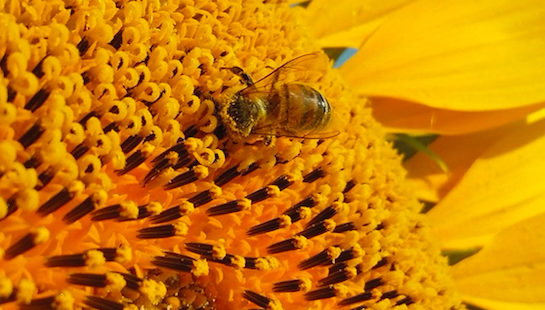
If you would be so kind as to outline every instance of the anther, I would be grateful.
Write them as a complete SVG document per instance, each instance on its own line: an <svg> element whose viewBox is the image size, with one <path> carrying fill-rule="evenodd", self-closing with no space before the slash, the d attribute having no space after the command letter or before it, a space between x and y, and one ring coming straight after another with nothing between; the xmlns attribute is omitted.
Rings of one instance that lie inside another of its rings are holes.
<svg viewBox="0 0 545 310"><path fill-rule="evenodd" d="M175 177L168 182L164 187L164 188L168 190L172 189L194 182L207 176L208 172L207 167L197 165L193 167L189 170Z"/></svg>
<svg viewBox="0 0 545 310"><path fill-rule="evenodd" d="M183 272L192 273L197 265L197 260L188 256L170 252L166 252L164 256L155 256L151 263L157 266Z"/></svg>
<svg viewBox="0 0 545 310"><path fill-rule="evenodd" d="M410 296L407 296L397 301L395 305L397 306L402 305L404 304L408 306L409 305L413 304L414 302Z"/></svg>
<svg viewBox="0 0 545 310"><path fill-rule="evenodd" d="M351 190L355 185L355 182L353 180L349 180L351 181L348 181L343 190L343 194L345 194Z"/></svg>
<svg viewBox="0 0 545 310"><path fill-rule="evenodd" d="M203 243L189 242L190 243L185 243L185 247L188 251L207 257L214 257L218 259L223 259L226 255L225 249L223 247L219 246L215 246L208 244Z"/></svg>
<svg viewBox="0 0 545 310"><path fill-rule="evenodd" d="M214 183L218 186L222 186L241 174L237 169L238 169L238 165L236 165L232 167L225 171L214 180Z"/></svg>
<svg viewBox="0 0 545 310"><path fill-rule="evenodd" d="M35 187L36 190L40 190L42 189L49 184L49 183L53 178L55 174L53 173L55 172L53 167L48 167L48 168L39 174L38 177L39 182Z"/></svg>
<svg viewBox="0 0 545 310"><path fill-rule="evenodd" d="M297 203L282 213L289 216L292 218L292 219L298 215L295 214L297 214L300 208L305 207L310 208L314 207L317 203L317 201L311 196L309 196Z"/></svg>
<svg viewBox="0 0 545 310"><path fill-rule="evenodd" d="M259 294L255 292L249 290L245 290L243 293L243 297L253 303L260 307L265 308L271 303L271 299L265 296Z"/></svg>
<svg viewBox="0 0 545 310"><path fill-rule="evenodd" d="M387 299L391 299L395 298L400 295L399 294L397 291L398 290L393 290L382 293L380 300Z"/></svg>
<svg viewBox="0 0 545 310"><path fill-rule="evenodd" d="M195 125L191 125L182 133L184 133L184 137L188 138L191 137L195 136L199 131L197 127Z"/></svg>
<svg viewBox="0 0 545 310"><path fill-rule="evenodd" d="M346 268L341 270L340 270L331 274L324 278L319 280L318 283L319 286L326 286L346 281L347 280L354 278L357 274L356 268Z"/></svg>
<svg viewBox="0 0 545 310"><path fill-rule="evenodd" d="M386 257L384 257L376 263L372 268L372 269L376 269L384 266L388 263L388 261Z"/></svg>
<svg viewBox="0 0 545 310"><path fill-rule="evenodd" d="M144 138L138 135L132 135L125 139L121 144L121 150L126 154L134 149L134 148L140 144Z"/></svg>
<svg viewBox="0 0 545 310"><path fill-rule="evenodd" d="M93 117L100 118L100 115L95 111L91 111L85 115L79 122L82 126L86 127L86 124L89 119Z"/></svg>
<svg viewBox="0 0 545 310"><path fill-rule="evenodd" d="M307 228L319 222L323 221L332 217L337 214L339 210L342 206L342 203L337 202L327 207L316 215L316 216L309 221L306 225Z"/></svg>
<svg viewBox="0 0 545 310"><path fill-rule="evenodd" d="M27 234L6 249L4 256L5 259L9 260L31 249L37 245L43 243L49 239L50 233L45 227L39 227L33 232Z"/></svg>
<svg viewBox="0 0 545 310"><path fill-rule="evenodd" d="M121 303L120 303L100 297L96 296L92 296L90 295L85 297L87 298L84 300L84 304L90 307L100 310L123 310L125 306Z"/></svg>
<svg viewBox="0 0 545 310"><path fill-rule="evenodd" d="M313 225L298 233L296 234L302 236L303 236L308 239L310 239L314 237L325 233L333 230L335 226L335 222L331 220L324 220Z"/></svg>
<svg viewBox="0 0 545 310"><path fill-rule="evenodd" d="M365 291L369 291L380 286L384 284L384 283L381 277L379 277L368 281L366 281L364 288Z"/></svg>
<svg viewBox="0 0 545 310"><path fill-rule="evenodd" d="M291 177L287 175L282 175L277 178L277 179L273 181L270 185L277 186L280 191L282 191L293 183L293 181Z"/></svg>
<svg viewBox="0 0 545 310"><path fill-rule="evenodd" d="M293 279L295 280L290 280L278 282L274 283L273 287L273 291L276 292L299 292L297 291L307 292L310 288L310 284L311 286L310 280L306 279Z"/></svg>
<svg viewBox="0 0 545 310"><path fill-rule="evenodd" d="M298 269L305 270L316 266L323 265L328 265L333 263L337 258L341 252L341 249L337 247L330 247L309 258L300 262L298 265Z"/></svg>
<svg viewBox="0 0 545 310"><path fill-rule="evenodd" d="M137 150L129 156L126 160L126 164L124 168L119 170L115 170L118 175L122 175L127 173L133 169L137 167L145 161L147 157L146 157L142 151L143 150Z"/></svg>
<svg viewBox="0 0 545 310"><path fill-rule="evenodd" d="M373 294L370 292L366 291L364 292L359 294L348 298L342 299L338 304L341 306L349 305L369 300L373 298Z"/></svg>
<svg viewBox="0 0 545 310"><path fill-rule="evenodd" d="M77 206L75 207L71 210L63 217L63 221L68 224L74 223L76 221L94 210L96 206L95 201L92 196L90 196L87 198Z"/></svg>
<svg viewBox="0 0 545 310"><path fill-rule="evenodd" d="M131 288L129 289L137 290L140 286L143 280L129 273L120 273L123 277L126 282L126 287Z"/></svg>
<svg viewBox="0 0 545 310"><path fill-rule="evenodd" d="M356 230L356 228L353 222L348 222L346 223L345 223L337 225L333 231L333 232L338 233L342 233L348 231Z"/></svg>
<svg viewBox="0 0 545 310"><path fill-rule="evenodd" d="M78 145L71 151L71 155L77 160L78 159L86 153L89 149L89 147L84 144L84 142Z"/></svg>
<svg viewBox="0 0 545 310"><path fill-rule="evenodd" d="M335 297L337 294L337 292L334 286L331 286L322 288L310 291L304 294L305 299L309 301L324 299Z"/></svg>
<svg viewBox="0 0 545 310"><path fill-rule="evenodd" d="M203 191L199 193L188 199L189 202L193 203L194 207L199 207L211 201L215 198L221 195L221 188L217 187L212 187L211 189Z"/></svg>
<svg viewBox="0 0 545 310"><path fill-rule="evenodd" d="M80 56L81 56L89 49L90 45L87 39L86 38L82 38L78 44L77 43L77 48L79 52Z"/></svg>
<svg viewBox="0 0 545 310"><path fill-rule="evenodd" d="M182 236L187 234L188 226L184 223L180 222L180 223L164 225L157 226L144 228L138 231L137 238L144 239L151 239L166 238L176 236Z"/></svg>
<svg viewBox="0 0 545 310"><path fill-rule="evenodd" d="M69 189L65 187L39 207L37 211L41 216L45 216L55 211L67 203L73 198L75 193L71 193Z"/></svg>
<svg viewBox="0 0 545 310"><path fill-rule="evenodd" d="M210 208L206 211L207 215L212 216L216 216L221 215L238 212L244 210L244 209L248 209L251 204L251 202L247 199L243 199L239 200L235 200L216 206Z"/></svg>
<svg viewBox="0 0 545 310"><path fill-rule="evenodd" d="M32 72L37 78L41 78L44 74L42 66L45 59L45 58L46 57L42 58L34 68L32 71Z"/></svg>
<svg viewBox="0 0 545 310"><path fill-rule="evenodd" d="M68 282L72 284L88 286L95 287L104 287L107 285L107 281L106 274L102 274L80 273L73 273L75 274L70 274L67 280Z"/></svg>
<svg viewBox="0 0 545 310"><path fill-rule="evenodd" d="M307 183L311 183L319 179L320 178L324 177L325 173L323 171L321 167L315 169L303 177L303 182Z"/></svg>
<svg viewBox="0 0 545 310"><path fill-rule="evenodd" d="M358 245L356 243L356 245L352 247L349 249L342 251L336 260L337 263L346 261L359 257L363 256L364 252L362 248Z"/></svg>
<svg viewBox="0 0 545 310"><path fill-rule="evenodd" d="M252 227L247 231L247 235L251 236L268 232L275 231L275 230L289 226L292 222L291 223L291 218L289 216L283 215L283 216L276 218L260 224L256 225Z"/></svg>
<svg viewBox="0 0 545 310"><path fill-rule="evenodd" d="M24 148L26 148L35 142L45 131L45 130L40 124L36 123L26 131L18 140Z"/></svg>
<svg viewBox="0 0 545 310"><path fill-rule="evenodd" d="M271 197L271 193L274 193L274 189L270 186L268 186L260 189L252 193L245 196L245 198L250 200L252 204L253 203L256 203Z"/></svg>
<svg viewBox="0 0 545 310"><path fill-rule="evenodd" d="M289 251L305 248L308 243L308 241L305 237L301 236L295 236L295 237L285 240L278 242L267 247L267 252L271 254L274 254Z"/></svg>
<svg viewBox="0 0 545 310"><path fill-rule="evenodd" d="M113 38L109 43L109 44L117 50L121 47L123 39L122 41L122 38L123 28L122 28L115 34Z"/></svg>
<svg viewBox="0 0 545 310"><path fill-rule="evenodd" d="M44 90L46 89L41 88L26 104L24 107L27 110L31 110L29 111L33 112L39 108L46 101L50 94L50 91Z"/></svg>
<svg viewBox="0 0 545 310"><path fill-rule="evenodd" d="M156 178L166 169L172 166L172 163L170 159L166 158L164 158L164 159L156 163L145 176L143 179L143 185L147 184Z"/></svg>
<svg viewBox="0 0 545 310"><path fill-rule="evenodd" d="M187 150L184 142L180 142L166 150L150 161L153 163L156 163L166 158L169 153L173 152L177 153L179 158L182 158L188 155L188 151Z"/></svg>

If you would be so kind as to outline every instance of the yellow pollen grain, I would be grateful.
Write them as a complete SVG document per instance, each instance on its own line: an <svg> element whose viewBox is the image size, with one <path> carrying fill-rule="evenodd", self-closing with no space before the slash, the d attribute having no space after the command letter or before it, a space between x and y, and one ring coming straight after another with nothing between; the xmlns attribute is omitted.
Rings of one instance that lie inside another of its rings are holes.
<svg viewBox="0 0 545 310"><path fill-rule="evenodd" d="M239 200L238 201L240 208L241 206L242 211L249 210L251 209L252 203L250 199L244 198Z"/></svg>
<svg viewBox="0 0 545 310"><path fill-rule="evenodd" d="M47 228L43 227L38 227L40 228L36 228L33 232L33 240L35 244L40 244L45 242L49 240L50 235L50 231Z"/></svg>
<svg viewBox="0 0 545 310"><path fill-rule="evenodd" d="M206 167L201 165L197 165L197 166L193 168L193 170L199 179L203 179L207 177L209 173L209 169Z"/></svg>
<svg viewBox="0 0 545 310"><path fill-rule="evenodd" d="M132 248L128 245L124 244L119 246L116 250L116 252L115 261L119 263L126 263L131 261L133 257Z"/></svg>
<svg viewBox="0 0 545 310"><path fill-rule="evenodd" d="M188 215L192 214L195 210L194 204L188 201L184 201L179 205L178 209L179 207L180 214L184 215Z"/></svg>
<svg viewBox="0 0 545 310"><path fill-rule="evenodd" d="M273 270L279 267L280 263L278 259L275 257L269 256L265 256L267 257L258 258L256 261L256 268L259 270L268 271Z"/></svg>
<svg viewBox="0 0 545 310"><path fill-rule="evenodd" d="M163 207L161 203L160 202L152 201L146 207L147 211L152 215L156 215L160 213L162 211Z"/></svg>
<svg viewBox="0 0 545 310"><path fill-rule="evenodd" d="M300 281L299 287L302 293L303 292L309 292L312 287L312 280L308 278L301 278Z"/></svg>
<svg viewBox="0 0 545 310"><path fill-rule="evenodd" d="M85 187L84 183L80 181L74 181L69 185L68 190L71 194L75 196L81 194L83 191Z"/></svg>
<svg viewBox="0 0 545 310"><path fill-rule="evenodd" d="M120 216L124 218L130 219L134 219L138 218L139 211L139 207L132 201L125 201L120 204L121 206Z"/></svg>
<svg viewBox="0 0 545 310"><path fill-rule="evenodd" d="M279 190L278 186L273 185L269 185L268 187L267 185L267 194L271 196L269 197L278 197L280 193L280 188Z"/></svg>
<svg viewBox="0 0 545 310"><path fill-rule="evenodd" d="M279 224L281 228L284 228L289 226L290 224L291 226L292 221L290 217L286 215L283 215L279 217Z"/></svg>
<svg viewBox="0 0 545 310"><path fill-rule="evenodd" d="M153 305L157 305L162 299L166 294L167 290L164 283L155 281L150 279L145 279L140 286L139 290L149 301Z"/></svg>
<svg viewBox="0 0 545 310"><path fill-rule="evenodd" d="M342 251L339 247L330 247L327 249L328 257L329 257L334 261L340 255Z"/></svg>
<svg viewBox="0 0 545 310"><path fill-rule="evenodd" d="M34 282L33 281L29 279L24 278L22 279L21 279L17 286L16 293L16 298L19 302L27 304L30 302L36 290L36 286Z"/></svg>
<svg viewBox="0 0 545 310"><path fill-rule="evenodd" d="M101 251L95 250L90 250L86 252L85 258L85 262L86 266L93 267L103 266L106 261L104 255Z"/></svg>
<svg viewBox="0 0 545 310"><path fill-rule="evenodd" d="M122 275L118 273L117 273L110 272L106 273L106 286L108 290L117 292L124 288L126 284L126 281Z"/></svg>
<svg viewBox="0 0 545 310"><path fill-rule="evenodd" d="M246 261L244 257L239 255L233 255L232 259L231 260L231 264L237 268L242 268L246 265Z"/></svg>
<svg viewBox="0 0 545 310"><path fill-rule="evenodd" d="M13 285L11 281L8 277L4 276L0 276L0 297L5 298L9 297L12 294L13 290Z"/></svg>
<svg viewBox="0 0 545 310"><path fill-rule="evenodd" d="M70 310L74 309L75 299L69 291L63 290L65 291L61 291L58 295L56 295L52 304L54 309L57 310Z"/></svg>
<svg viewBox="0 0 545 310"><path fill-rule="evenodd" d="M312 212L310 208L306 207L301 207L299 210L299 216L303 219L309 218L312 214Z"/></svg>
<svg viewBox="0 0 545 310"><path fill-rule="evenodd" d="M200 276L204 276L209 274L209 268L208 263L206 260L202 259L198 259L193 262L193 267L191 272L194 276L198 277Z"/></svg>
<svg viewBox="0 0 545 310"><path fill-rule="evenodd" d="M187 235L189 229L187 224L183 222L179 222L172 225L174 225L175 234L178 236L183 236Z"/></svg>
<svg viewBox="0 0 545 310"><path fill-rule="evenodd" d="M217 186L212 186L209 190L212 198L217 198L221 196L222 195L222 191L221 187Z"/></svg>
<svg viewBox="0 0 545 310"><path fill-rule="evenodd" d="M214 259L215 258L219 259L223 259L226 255L226 250L223 246L215 245L217 246L213 246L212 251Z"/></svg>
<svg viewBox="0 0 545 310"><path fill-rule="evenodd" d="M292 239L294 239L294 247L298 249L304 249L308 244L308 240L306 237L302 236L296 236Z"/></svg>
<svg viewBox="0 0 545 310"><path fill-rule="evenodd" d="M4 218L7 215L8 211L8 207L4 199L0 197L0 219Z"/></svg>
<svg viewBox="0 0 545 310"><path fill-rule="evenodd" d="M270 301L266 309L273 310L282 310L284 309L280 301L274 299Z"/></svg>

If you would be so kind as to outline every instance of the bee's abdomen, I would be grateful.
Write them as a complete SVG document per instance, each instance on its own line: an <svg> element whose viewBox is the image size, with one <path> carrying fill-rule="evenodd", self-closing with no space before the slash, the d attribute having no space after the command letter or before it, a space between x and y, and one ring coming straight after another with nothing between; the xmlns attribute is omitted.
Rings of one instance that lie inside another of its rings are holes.
<svg viewBox="0 0 545 310"><path fill-rule="evenodd" d="M331 117L331 106L323 96L316 90L309 86L302 84L286 84L285 87L287 103L286 119L287 121L286 127L294 131L309 131L321 129L327 126Z"/></svg>

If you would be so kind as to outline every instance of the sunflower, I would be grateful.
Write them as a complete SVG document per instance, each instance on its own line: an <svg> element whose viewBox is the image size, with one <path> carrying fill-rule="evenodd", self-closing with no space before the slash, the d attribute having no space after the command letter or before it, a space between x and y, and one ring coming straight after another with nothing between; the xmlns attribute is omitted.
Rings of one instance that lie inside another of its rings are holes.
<svg viewBox="0 0 545 310"><path fill-rule="evenodd" d="M417 309L463 309L462 298L473 303L498 291L470 289L475 298L459 286L495 280L467 278L467 272L478 275L506 265L485 263L504 249L497 244L520 249L522 245L509 232L522 230L516 227L498 235L477 254L450 269L437 240L453 249L449 227L437 225L430 227L401 164L401 158L385 138L386 130L374 120L370 107L382 100L400 105L423 99L398 94L413 87L387 87L387 70L364 69L363 64L393 64L389 55L368 57L381 48L402 54L404 49L389 45L393 29L404 29L399 21L420 14L432 19L417 18L411 33L421 34L417 26L441 19L432 13L441 8L430 1L401 2L355 11L340 4L325 11L321 0L297 7L285 2L220 0L213 1L13 1L2 3L0 45L0 305L6 309L334 309ZM250 137L236 134L237 117L230 119L226 108L245 87L301 55L312 55L313 62L270 85L269 93L291 83L301 83L323 94L334 111L329 133L308 137L263 131ZM361 50L341 71L332 68L321 48L355 46ZM526 88L500 89L497 97L537 99L525 90L539 89L539 74L520 78ZM438 222L448 201L447 197L428 215L432 223ZM517 106L523 99L506 108L517 110L519 116L539 109L538 105ZM439 100L444 93L424 93L448 113L448 100ZM519 20L543 20L522 4ZM407 55L429 60L434 58L407 48ZM536 63L527 58L524 63L535 71ZM530 253L523 262L531 262L539 253ZM524 227L540 224L528 217ZM382 86L370 91L368 80ZM325 26L337 19L339 28ZM524 233L525 241L539 243ZM398 93L379 92L383 89L395 89ZM361 80L361 88L348 83ZM402 81L402 76L391 75L394 81ZM501 9L511 12L507 1ZM444 29L455 32L451 22ZM444 80L433 85L450 85Z"/></svg>

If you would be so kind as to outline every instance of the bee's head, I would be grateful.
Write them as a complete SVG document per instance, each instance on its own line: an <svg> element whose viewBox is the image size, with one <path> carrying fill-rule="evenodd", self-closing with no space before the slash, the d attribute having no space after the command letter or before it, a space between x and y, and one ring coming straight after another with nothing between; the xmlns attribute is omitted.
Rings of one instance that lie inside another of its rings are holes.
<svg viewBox="0 0 545 310"><path fill-rule="evenodd" d="M247 137L249 136L259 117L260 112L256 104L247 98L241 96L235 95L231 101L222 108L221 116L229 130L242 137Z"/></svg>

